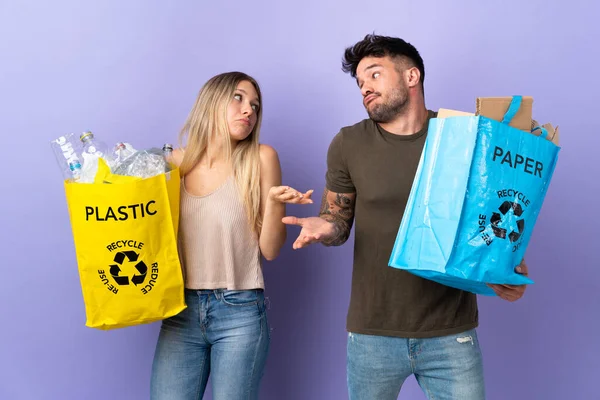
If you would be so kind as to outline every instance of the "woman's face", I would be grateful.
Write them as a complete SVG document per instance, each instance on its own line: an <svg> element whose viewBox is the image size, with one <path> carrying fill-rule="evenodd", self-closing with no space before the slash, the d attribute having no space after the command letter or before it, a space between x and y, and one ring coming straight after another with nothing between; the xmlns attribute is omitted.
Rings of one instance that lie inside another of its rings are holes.
<svg viewBox="0 0 600 400"><path fill-rule="evenodd" d="M247 138L254 128L257 121L260 104L259 103L258 95L252 83L248 81L240 81L228 106L227 115L227 120L229 129L230 137L233 141L239 142Z"/></svg>

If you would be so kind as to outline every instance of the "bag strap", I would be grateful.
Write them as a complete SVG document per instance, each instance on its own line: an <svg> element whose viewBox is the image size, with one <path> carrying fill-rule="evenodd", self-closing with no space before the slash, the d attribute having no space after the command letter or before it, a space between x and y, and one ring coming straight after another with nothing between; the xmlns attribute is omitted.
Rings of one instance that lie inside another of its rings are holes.
<svg viewBox="0 0 600 400"><path fill-rule="evenodd" d="M541 137L546 139L548 136L548 132L546 128L539 126L537 126L531 131L532 133L538 130L541 130L540 138Z"/></svg>
<svg viewBox="0 0 600 400"><path fill-rule="evenodd" d="M519 109L521 105L522 101L522 96L518 95L512 97L512 100L510 105L503 118L502 123L509 125L511 121Z"/></svg>

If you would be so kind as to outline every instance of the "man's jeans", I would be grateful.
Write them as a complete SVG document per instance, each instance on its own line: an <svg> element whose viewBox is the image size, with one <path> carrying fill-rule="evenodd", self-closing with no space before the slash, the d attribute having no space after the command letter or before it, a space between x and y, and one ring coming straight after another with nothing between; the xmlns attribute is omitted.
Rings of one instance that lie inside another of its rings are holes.
<svg viewBox="0 0 600 400"><path fill-rule="evenodd" d="M485 396L482 357L475 329L454 335L422 339L411 339L381 336L375 336L349 333L347 347L347 373L349 396L350 400L396 400L405 379L413 374L428 399L443 400L484 400Z"/></svg>

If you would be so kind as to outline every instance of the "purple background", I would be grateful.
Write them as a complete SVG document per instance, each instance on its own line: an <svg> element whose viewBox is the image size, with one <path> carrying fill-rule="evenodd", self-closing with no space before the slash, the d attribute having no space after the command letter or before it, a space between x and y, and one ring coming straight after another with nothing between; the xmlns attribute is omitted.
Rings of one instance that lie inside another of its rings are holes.
<svg viewBox="0 0 600 400"><path fill-rule="evenodd" d="M159 323L107 332L84 328L84 310L61 177L48 142L63 133L90 129L109 144L123 139L141 148L174 141L200 86L213 74L239 69L255 76L263 87L265 112L262 141L274 146L280 154L285 182L302 190L314 188L317 201L323 192L326 148L339 128L366 117L357 87L339 68L343 49L370 32L400 36L416 44L426 64L426 99L428 107L474 110L476 97L519 94L534 96L534 118L561 126L563 150L527 254L534 284L521 301L513 304L490 298L480 298L481 330L488 399L596 399L600 348L598 307L600 299L597 247L598 155L600 140L594 120L599 92L597 42L599 5L577 0L551 4L546 1L462 2L433 1L321 2L316 0L255 2L106 0L97 2L4 0L0 2L0 129L4 143L2 175L5 188L0 203L2 260L0 354L0 399L148 399L150 369ZM347 399L345 368L345 322L351 275L352 244L330 250L319 246L295 252L290 247L298 231L292 228L281 258L265 266L273 339L261 399ZM412 377L404 386L400 399L424 399ZM318 203L308 207L290 206L289 214L308 215L318 212Z"/></svg>

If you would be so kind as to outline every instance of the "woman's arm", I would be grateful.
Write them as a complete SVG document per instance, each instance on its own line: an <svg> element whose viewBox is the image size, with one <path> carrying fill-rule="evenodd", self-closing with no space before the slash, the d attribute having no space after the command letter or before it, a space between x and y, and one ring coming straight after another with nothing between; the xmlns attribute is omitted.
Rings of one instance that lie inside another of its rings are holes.
<svg viewBox="0 0 600 400"><path fill-rule="evenodd" d="M282 220L285 216L286 212L286 208L285 203L306 204L312 203L311 197L312 189L304 194L301 193L292 188L285 186L281 186L282 178L280 162L276 151L271 147L267 145L260 145L260 180L261 202L261 210L263 217L262 226L259 239L259 245L262 255L269 261L275 259L278 255L286 239L286 227Z"/></svg>
<svg viewBox="0 0 600 400"><path fill-rule="evenodd" d="M263 216L262 226L259 239L259 245L262 255L268 260L274 260L279 254L280 250L286 239L286 228L282 221L286 211L285 204L275 200L271 194L271 189L280 186L282 180L280 162L276 151L271 147L267 145L260 145L260 174L261 212Z"/></svg>

